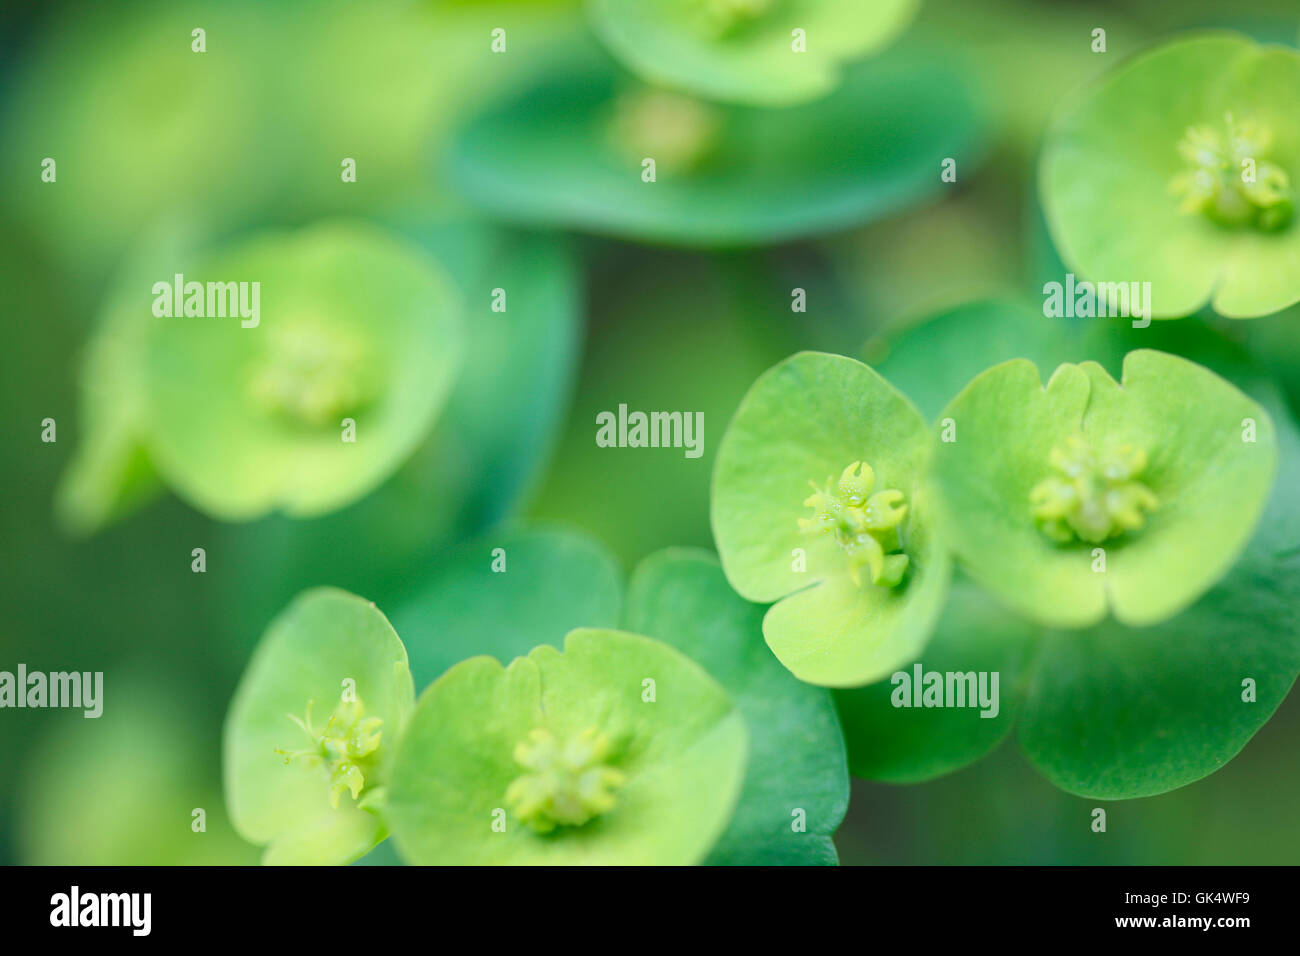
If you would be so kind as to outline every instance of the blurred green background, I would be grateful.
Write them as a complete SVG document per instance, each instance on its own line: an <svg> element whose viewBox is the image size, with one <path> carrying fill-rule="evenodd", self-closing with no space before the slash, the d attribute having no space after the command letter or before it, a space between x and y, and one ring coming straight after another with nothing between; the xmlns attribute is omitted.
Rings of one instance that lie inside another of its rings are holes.
<svg viewBox="0 0 1300 956"><path fill-rule="evenodd" d="M0 160L7 189L0 205L0 310L9 337L3 352L0 669L105 671L105 716L85 721L77 711L0 712L0 861L8 863L248 863L259 855L232 833L221 809L220 727L230 696L263 626L303 586L329 583L359 592L390 611L441 551L507 522L541 520L574 526L604 543L627 569L661 546L712 546L708 517L712 457L728 418L757 374L792 351L814 347L881 362L893 331L970 299L1005 296L1038 308L1043 277L1060 271L1038 211L1034 168L1043 132L1061 100L1135 50L1184 30L1225 25L1265 40L1295 44L1300 17L1294 0L1076 0L926 0L881 69L850 81L835 122L875 110L907 129L933 123L934 103L956 111L931 144L961 146L958 182L941 187L927 142L913 144L929 187L917 187L901 168L855 201L857 226L828 218L767 242L700 241L627 227L551 233L539 212L505 225L467 200L448 163L454 131L499 95L569 68L592 43L579 2L258 2L216 3L31 4L6 10L0 30ZM168 493L95 535L72 538L53 520L53 493L80 436L79 363L101 308L135 243L176 223L212 241L339 214L364 217L422 244L484 305L496 269L536 269L527 336L470 308L471 352L458 393L424 449L368 498L311 523L271 517L238 526L210 520ZM1238 758L1209 778L1168 795L1107 805L1108 833L1090 832L1092 803L1053 789L1007 743L977 765L923 786L854 785L848 816L836 839L843 863L1289 863L1300 859L1300 701L1294 693ZM595 414L618 407L703 411L706 453L690 460L674 449L599 449L593 441ZM1300 382L1300 318L1284 312L1248 329L1288 385ZM188 38L194 25L208 30L207 71L195 73ZM573 208L615 209L596 182ZM490 30L508 26L509 53L489 56ZM358 183L340 185L339 157L358 158ZM40 161L58 157L58 185L40 183ZM208 573L191 573L191 548L207 548ZM57 419L58 442L40 442L40 421ZM207 809L207 833L191 832L191 809ZM1107 53L1090 51L1093 28L1107 30ZM807 312L790 311L793 287L807 290ZM755 124L787 122L777 110ZM841 160L863 159L857 144Z"/></svg>

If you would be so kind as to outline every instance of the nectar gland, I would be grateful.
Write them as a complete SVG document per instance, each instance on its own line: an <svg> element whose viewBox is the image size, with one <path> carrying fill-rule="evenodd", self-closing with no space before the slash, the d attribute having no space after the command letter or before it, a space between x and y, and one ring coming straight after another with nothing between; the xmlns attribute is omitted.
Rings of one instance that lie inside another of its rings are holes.
<svg viewBox="0 0 1300 956"><path fill-rule="evenodd" d="M813 482L814 493L802 503L814 509L815 517L798 519L800 530L806 533L832 534L847 557L850 575L855 584L861 584L860 568L866 567L872 584L894 588L901 582L909 564L909 557L901 552L899 529L907 511L903 493L894 489L886 489L872 493L875 482L874 470L868 465L859 461L847 465L837 482L832 476L827 478L825 488L820 488Z"/></svg>

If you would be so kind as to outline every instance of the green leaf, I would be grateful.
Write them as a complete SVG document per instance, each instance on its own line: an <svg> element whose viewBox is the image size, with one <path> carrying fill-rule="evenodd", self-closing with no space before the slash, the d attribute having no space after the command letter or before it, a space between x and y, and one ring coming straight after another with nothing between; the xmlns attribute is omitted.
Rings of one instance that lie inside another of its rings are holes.
<svg viewBox="0 0 1300 956"><path fill-rule="evenodd" d="M414 704L414 689L404 647L384 616L370 602L336 589L317 589L303 593L270 625L235 693L224 731L226 802L237 831L252 843L268 846L263 862L279 864L341 864L359 858L387 835L382 812L382 793L390 772L393 750ZM285 752L314 749L317 741L294 722L303 718L311 701L311 719L306 722L319 732L334 714L345 715L349 692L353 692L365 718L379 718L379 746L360 763L365 785L358 794L339 793L337 807L331 806L331 770L337 763L302 755L287 762Z"/></svg>
<svg viewBox="0 0 1300 956"><path fill-rule="evenodd" d="M1091 280L1111 282L1150 281L1153 315L1173 318L1194 312L1209 301L1225 317L1250 317L1272 313L1300 300L1300 226L1292 215L1283 226L1269 226L1219 210L1240 207L1243 217L1259 215L1243 198L1247 159L1255 162L1255 184L1270 182L1270 168L1281 173L1292 205L1300 180L1300 128L1294 120L1300 104L1300 53L1288 48L1258 45L1239 35L1217 33L1173 40L1115 69L1059 120L1044 146L1040 176L1043 201L1052 233L1066 263ZM1209 179L1224 199L1210 211L1183 208L1188 175L1202 168L1185 155L1190 150L1218 163Z"/></svg>
<svg viewBox="0 0 1300 956"><path fill-rule="evenodd" d="M604 546L584 534L557 528L539 527L497 531L455 548L435 560L415 593L399 604L392 618L409 652L417 686L423 688L451 666L471 656L490 655L505 664L543 643L559 647L565 634L580 626L611 627L618 624L623 588L621 567Z"/></svg>
<svg viewBox="0 0 1300 956"><path fill-rule="evenodd" d="M998 299L968 303L933 315L896 333L888 342L887 355L873 367L919 407L922 413L932 421L963 387L987 368L1013 358L1027 358L1041 368L1051 368L1075 356L1068 353L1069 330L1063 323L1033 311L1017 300Z"/></svg>
<svg viewBox="0 0 1300 956"><path fill-rule="evenodd" d="M948 553L937 541L926 482L932 443L923 419L909 401L866 365L846 357L807 352L794 355L761 376L744 398L720 445L713 480L712 523L722 565L732 586L746 599L766 603L779 600L764 619L764 634L774 653L799 679L826 686L856 686L878 680L920 654L941 609L949 574ZM900 490L907 509L898 532L910 565L905 579L895 588L871 582L864 567L856 584L848 557L833 535L809 534L799 523L815 514L807 504L810 482L819 484L857 461L875 470L874 491Z"/></svg>
<svg viewBox="0 0 1300 956"><path fill-rule="evenodd" d="M866 55L890 42L913 17L920 0L880 0L867 4L851 0L791 0L774 6L762 0L748 3L691 3L680 0L589 0L588 9L594 29L620 60L648 82L678 87L706 98L762 105L790 105L826 94L839 82L841 62ZM806 49L796 50L794 30L803 31Z"/></svg>
<svg viewBox="0 0 1300 956"><path fill-rule="evenodd" d="M898 783L918 783L949 773L983 757L1008 735L1015 720L1042 629L1013 614L962 575L957 577L931 640L915 664L901 666L891 679L862 688L834 692L847 744L850 769L855 777ZM976 706L975 699L966 706L916 707L916 700L929 673L968 675L985 676L993 706ZM921 667L922 680L918 682L915 667Z"/></svg>
<svg viewBox="0 0 1300 956"><path fill-rule="evenodd" d="M1044 388L1032 363L1015 359L978 376L942 414L956 423L956 441L941 443L936 465L947 533L965 570L1014 609L1052 627L1084 627L1100 622L1109 612L1122 622L1136 626L1158 623L1186 608L1229 569L1247 542L1263 508L1276 471L1276 444L1272 421L1263 408L1213 373L1191 362L1159 352L1140 350L1128 354L1119 385L1095 362L1060 366ZM1040 528L1030 501L1039 485L1054 475L1053 457L1078 437L1097 452L1130 446L1145 453L1147 464L1137 477L1156 498L1143 526L1112 537L1058 543ZM1245 440L1248 420L1254 423L1254 441Z"/></svg>
<svg viewBox="0 0 1300 956"><path fill-rule="evenodd" d="M292 235L272 234L240 244L190 273L185 281L258 281L262 288L258 325L245 327L243 318L152 318L144 361L148 447L159 469L177 492L210 514L228 520L248 520L279 506L292 516L310 516L333 510L372 490L412 453L445 400L458 366L462 343L460 306L450 284L434 261L375 228L354 224L328 222ZM344 419L355 421L356 442L343 441Z"/></svg>
<svg viewBox="0 0 1300 956"><path fill-rule="evenodd" d="M626 628L668 642L706 669L730 694L748 725L751 750L744 787L733 819L706 862L733 865L834 864L838 859L831 836L842 820L849 799L842 737L829 692L800 682L779 664L761 640L763 608L740 599L730 588L715 557L695 549L667 549L645 559L633 573L624 619ZM806 833L793 830L801 810Z"/></svg>
<svg viewBox="0 0 1300 956"><path fill-rule="evenodd" d="M896 710L889 706L890 684L837 693L853 774L875 780L917 780L958 768L979 756L1002 735L993 730L1021 697L1010 689L1033 676L1030 703L1019 715L1018 739L1030 758L1055 785L1089 797L1122 798L1141 796L1181 786L1210 773L1232 757L1269 717L1300 670L1295 639L1296 544L1300 542L1293 478L1297 438L1273 386L1241 350L1201 323L1166 323L1134 330L1127 320L1094 320L1067 327L1012 308L974 305L921 323L899 335L880 371L928 408L946 390L954 391L973 366L1028 354L1043 369L1086 356L1119 373L1126 351L1145 344L1202 362L1259 400L1277 424L1284 471L1251 545L1224 578L1187 611L1151 628L1130 628L1110 620L1090 629L1043 633L1032 641L1038 656L1031 671L1002 663L1003 715L965 725L973 735L964 739L954 727L928 730L963 712ZM1001 645L1008 654L1037 630L959 579L923 659L927 670L995 669L994 648ZM1227 688L1224 675L1255 675L1258 703L1241 702L1240 676ZM969 643L989 656L981 665L971 651L945 661L933 656ZM933 361L916 360L918 351Z"/></svg>
<svg viewBox="0 0 1300 956"><path fill-rule="evenodd" d="M505 667L491 658L477 657L456 665L424 691L399 750L389 799L394 836L404 857L415 864L694 864L704 858L727 824L743 782L747 744L744 720L723 689L696 664L661 642L617 631L581 629L567 636L563 653L545 645ZM539 834L516 812L506 793L527 771L515 758L539 729L565 744L578 740L589 728L606 738L610 749L600 765L620 776L612 806L583 823ZM654 680L655 701L645 702L646 680ZM504 819L504 831L493 826Z"/></svg>
<svg viewBox="0 0 1300 956"><path fill-rule="evenodd" d="M96 329L86 347L79 372L78 424L81 434L76 450L59 482L54 501L56 517L63 529L73 534L89 534L132 512L162 491L161 482L144 446L146 407L140 361L148 331L149 312L139 308L139 290L150 286L156 273L147 252L123 268L108 297Z"/></svg>
<svg viewBox="0 0 1300 956"><path fill-rule="evenodd" d="M465 221L431 227L423 223L410 234L448 268L462 290L466 305L466 355L492 357L459 377L427 443L418 452L412 464L435 507L423 506L426 510L445 515L433 532L460 537L510 517L532 489L546 464L567 409L578 364L584 319L580 268L570 244L557 235L508 232ZM403 508L389 523L410 522L410 508Z"/></svg>
<svg viewBox="0 0 1300 956"><path fill-rule="evenodd" d="M778 113L761 109L717 106L672 93L647 89L619 74L606 57L575 51L565 71L485 110L462 127L448 150L448 173L471 200L505 221L568 227L641 240L705 247L755 245L840 229L886 215L940 188L937 164L947 156L972 156L977 141L974 108L958 71L946 63L917 53L873 59L851 69L837 92L813 103ZM655 182L643 181L644 159L655 159Z"/></svg>

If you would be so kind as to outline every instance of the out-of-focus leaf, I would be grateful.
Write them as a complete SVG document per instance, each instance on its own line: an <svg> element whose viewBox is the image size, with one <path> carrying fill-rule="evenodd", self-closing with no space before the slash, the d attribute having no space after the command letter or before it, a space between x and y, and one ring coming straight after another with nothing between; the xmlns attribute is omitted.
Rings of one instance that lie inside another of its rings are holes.
<svg viewBox="0 0 1300 956"><path fill-rule="evenodd" d="M558 528L528 527L497 532L459 546L435 558L413 592L397 605L392 619L407 648L417 687L422 689L455 663L476 655L491 655L506 664L542 644L561 647L564 635L578 627L606 627L618 624L623 588L621 567L600 543L583 534Z"/></svg>
<svg viewBox="0 0 1300 956"><path fill-rule="evenodd" d="M894 212L940 188L940 164L945 157L978 158L977 110L956 67L913 52L883 55L849 69L840 90L814 103L784 111L716 106L669 93L651 92L619 73L604 56L576 51L567 70L489 108L464 125L449 147L449 173L471 200L503 219L689 246L740 246L762 244L840 229ZM643 181L645 159L655 159L655 182Z"/></svg>

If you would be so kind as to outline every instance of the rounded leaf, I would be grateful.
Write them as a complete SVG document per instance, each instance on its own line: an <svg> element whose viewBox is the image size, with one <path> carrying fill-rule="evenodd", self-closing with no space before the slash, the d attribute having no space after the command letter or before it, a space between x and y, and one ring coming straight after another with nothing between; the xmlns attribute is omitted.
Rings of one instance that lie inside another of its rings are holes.
<svg viewBox="0 0 1300 956"><path fill-rule="evenodd" d="M855 777L897 783L920 783L964 767L993 750L1011 731L1039 644L1042 628L1009 612L993 598L962 575L954 579L949 598L932 637L917 661L902 666L888 680L862 688L836 691L835 698L845 734L850 769ZM945 695L936 701L925 694L936 673L941 677Z"/></svg>
<svg viewBox="0 0 1300 956"><path fill-rule="evenodd" d="M1283 702L1300 670L1300 437L1289 422L1278 429L1283 471L1258 530L1239 563L1190 609L1152 628L1133 629L1111 620L1089 630L1049 634L1017 730L1021 747L1034 765L1058 787L1091 798L1126 799L1163 793L1212 774L1234 757Z"/></svg>
<svg viewBox="0 0 1300 956"><path fill-rule="evenodd" d="M839 90L823 99L785 111L715 105L629 81L603 56L574 52L563 71L493 105L463 125L447 150L448 174L469 199L503 220L532 225L569 227L627 238L701 247L758 245L840 229L884 216L942 187L936 170L943 157L972 156L977 142L975 108L959 71L947 63L918 55L877 58L851 68Z"/></svg>

